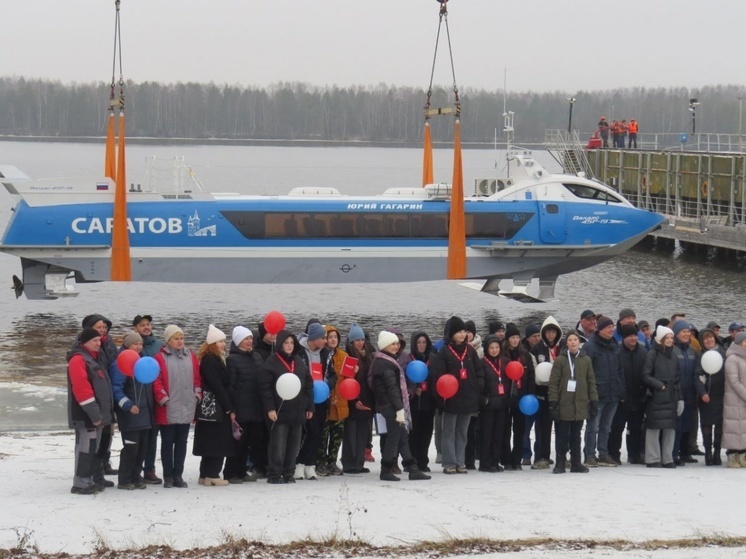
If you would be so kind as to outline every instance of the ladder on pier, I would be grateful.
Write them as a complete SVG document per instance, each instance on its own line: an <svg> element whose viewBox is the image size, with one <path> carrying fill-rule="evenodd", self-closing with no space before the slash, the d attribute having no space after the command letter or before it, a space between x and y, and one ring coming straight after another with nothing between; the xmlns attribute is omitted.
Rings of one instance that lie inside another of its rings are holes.
<svg viewBox="0 0 746 559"><path fill-rule="evenodd" d="M552 156L562 167L564 173L575 175L582 173L589 178L594 178L594 173L586 156L584 148L580 141L577 131L574 131L570 134L564 130L550 129L545 131L545 145Z"/></svg>

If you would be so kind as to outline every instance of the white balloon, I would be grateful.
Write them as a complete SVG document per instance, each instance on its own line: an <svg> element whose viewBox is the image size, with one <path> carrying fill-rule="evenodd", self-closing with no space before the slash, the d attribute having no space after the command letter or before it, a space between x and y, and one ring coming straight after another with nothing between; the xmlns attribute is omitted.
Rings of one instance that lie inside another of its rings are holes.
<svg viewBox="0 0 746 559"><path fill-rule="evenodd" d="M548 384L551 376L552 364L549 362L545 361L538 364L535 370L536 383L540 385L544 385Z"/></svg>
<svg viewBox="0 0 746 559"><path fill-rule="evenodd" d="M299 395L301 388L301 383L299 378L297 375L288 372L281 375L276 382L276 389L280 397L284 400L292 400Z"/></svg>
<svg viewBox="0 0 746 559"><path fill-rule="evenodd" d="M722 368L723 362L722 355L716 350L708 350L702 355L701 362L702 369L707 373L711 375L716 374Z"/></svg>

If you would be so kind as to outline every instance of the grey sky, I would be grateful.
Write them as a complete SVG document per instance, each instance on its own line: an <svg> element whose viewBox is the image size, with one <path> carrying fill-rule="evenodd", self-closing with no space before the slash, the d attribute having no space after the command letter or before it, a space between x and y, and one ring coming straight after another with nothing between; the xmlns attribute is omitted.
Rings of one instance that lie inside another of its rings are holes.
<svg viewBox="0 0 746 559"><path fill-rule="evenodd" d="M131 0L122 0L121 14L125 78L137 81L192 81L264 86L281 81L299 81L319 85L375 85L381 83L427 88L438 22L438 6L435 0ZM694 87L717 84L746 84L746 64L742 63L746 1L736 0L451 0L448 8L458 87L502 88L503 72L507 67L509 90L536 91L607 89L622 86L675 86ZM4 0L0 42L0 75L19 75L73 81L108 81L111 75L114 17L114 0ZM445 41L442 37L435 83L450 86L452 82Z"/></svg>

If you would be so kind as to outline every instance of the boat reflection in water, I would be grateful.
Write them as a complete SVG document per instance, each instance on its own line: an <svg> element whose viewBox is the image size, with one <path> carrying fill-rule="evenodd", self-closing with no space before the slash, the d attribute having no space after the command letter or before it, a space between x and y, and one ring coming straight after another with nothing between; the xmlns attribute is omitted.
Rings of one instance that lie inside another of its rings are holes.
<svg viewBox="0 0 746 559"><path fill-rule="evenodd" d="M128 192L127 208L132 280L155 282L264 283L276 284L402 282L446 279L451 186L441 184L418 188L391 188L380 196L343 196L334 188L296 188L288 196L257 196L178 191L164 192L146 191ZM512 279L514 291L506 295L523 296L532 280L539 280L539 299L552 298L557 276L593 266L627 250L663 223L662 215L635 208L610 187L581 176L550 174L528 154L511 153L512 176L499 190L465 198L467 281L480 283L482 291L500 294L499 281ZM110 281L110 269L114 183L109 179L60 179L32 181L13 167L1 167L2 182L10 193L20 198L1 243L0 250L22 258L23 285L16 285L29 299L50 298L77 294L66 281L73 277L77 283Z"/></svg>

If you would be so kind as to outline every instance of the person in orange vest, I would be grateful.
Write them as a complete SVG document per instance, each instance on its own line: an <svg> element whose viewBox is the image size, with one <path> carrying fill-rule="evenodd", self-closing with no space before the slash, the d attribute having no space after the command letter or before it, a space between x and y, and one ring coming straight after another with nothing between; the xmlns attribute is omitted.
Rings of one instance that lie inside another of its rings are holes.
<svg viewBox="0 0 746 559"><path fill-rule="evenodd" d="M612 135L612 146L615 148L619 147L619 123L617 120L613 120L610 128Z"/></svg>
<svg viewBox="0 0 746 559"><path fill-rule="evenodd" d="M629 142L628 146L631 150L634 142L634 149L637 149L637 136L639 128L637 121L635 119L631 119L628 127L629 137Z"/></svg>
<svg viewBox="0 0 746 559"><path fill-rule="evenodd" d="M598 124L598 128L600 132L600 135L602 139L602 148L608 148L609 125L604 116L602 116Z"/></svg>
<svg viewBox="0 0 746 559"><path fill-rule="evenodd" d="M619 125L619 146L620 150L625 148L625 141L627 134L627 123L624 118Z"/></svg>

